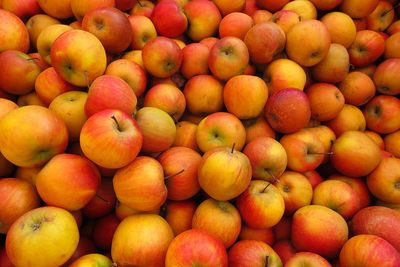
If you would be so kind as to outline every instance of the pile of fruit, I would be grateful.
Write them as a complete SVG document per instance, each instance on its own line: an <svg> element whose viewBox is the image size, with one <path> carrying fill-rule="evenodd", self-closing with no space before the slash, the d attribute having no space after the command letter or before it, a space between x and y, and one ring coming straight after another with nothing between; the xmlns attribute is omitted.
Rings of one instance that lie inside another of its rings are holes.
<svg viewBox="0 0 400 267"><path fill-rule="evenodd" d="M0 267L108 266L231 267L283 266L400 267L400 57L400 2L395 0L57 0L0 0Z"/></svg>

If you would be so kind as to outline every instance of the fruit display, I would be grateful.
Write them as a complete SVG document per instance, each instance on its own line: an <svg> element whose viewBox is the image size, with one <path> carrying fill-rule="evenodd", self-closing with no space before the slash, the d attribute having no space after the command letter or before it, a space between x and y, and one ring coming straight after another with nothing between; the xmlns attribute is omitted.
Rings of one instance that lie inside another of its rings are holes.
<svg viewBox="0 0 400 267"><path fill-rule="evenodd" d="M130 267L247 267L267 266L272 267L400 267L400 0L392 0L39 0L0 0L0 267Z"/></svg>

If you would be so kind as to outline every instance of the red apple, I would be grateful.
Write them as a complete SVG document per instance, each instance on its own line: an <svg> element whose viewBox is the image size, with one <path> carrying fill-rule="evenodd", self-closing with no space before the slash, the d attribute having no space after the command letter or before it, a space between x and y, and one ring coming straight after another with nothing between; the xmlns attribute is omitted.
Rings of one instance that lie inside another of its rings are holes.
<svg viewBox="0 0 400 267"><path fill-rule="evenodd" d="M171 38L175 38L183 34L186 30L188 25L188 21L186 16L183 11L182 7L180 7L176 1L170 0L165 0L158 2L155 6L151 15L151 19L159 35Z"/></svg>
<svg viewBox="0 0 400 267"><path fill-rule="evenodd" d="M242 224L241 229L238 240L258 240L264 242L269 245L272 246L275 242L275 235L272 227L266 228L261 228L259 229L250 227L243 223Z"/></svg>
<svg viewBox="0 0 400 267"><path fill-rule="evenodd" d="M290 240L284 239L285 240L280 240L276 242L273 246L273 248L280 258L283 264L285 264L289 259L295 255L297 251L292 244Z"/></svg>
<svg viewBox="0 0 400 267"><path fill-rule="evenodd" d="M380 57L384 52L385 46L385 42L382 36L377 32L369 30L363 30L357 32L356 37L352 45L348 48L350 59L350 63L357 67L364 67L372 63Z"/></svg>
<svg viewBox="0 0 400 267"><path fill-rule="evenodd" d="M253 240L241 240L233 245L228 254L229 266L236 267L242 267L265 266L282 266L281 260L279 256L270 246L265 243L261 241Z"/></svg>
<svg viewBox="0 0 400 267"><path fill-rule="evenodd" d="M98 218L104 216L108 214L115 208L116 202L116 196L114 191L113 184L111 179L102 179L100 184L96 192L96 195L82 208L82 212L86 217L93 218Z"/></svg>
<svg viewBox="0 0 400 267"><path fill-rule="evenodd" d="M116 217L117 216L113 213L101 218L97 219L93 230L93 241L97 248L99 248L103 250L108 251L111 249L112 241L115 232L120 222L120 220Z"/></svg>
<svg viewBox="0 0 400 267"><path fill-rule="evenodd" d="M22 52L27 53L29 49L30 41L28 31L23 22L18 16L10 12L0 8L0 30L2 33L0 40L0 52L8 50L17 50Z"/></svg>
<svg viewBox="0 0 400 267"><path fill-rule="evenodd" d="M304 265L304 264L313 266L324 267L332 267L332 266L326 259L315 253L309 252L297 252L285 263L285 267L298 267Z"/></svg>
<svg viewBox="0 0 400 267"><path fill-rule="evenodd" d="M386 60L379 64L373 76L373 79L376 86L377 91L383 94L388 95L396 95L400 93L400 89L399 82L397 78L397 74L400 67L400 58L392 58Z"/></svg>
<svg viewBox="0 0 400 267"><path fill-rule="evenodd" d="M183 232L192 228L192 221L194 213L196 209L197 205L194 200L190 199L189 200L177 201L167 201L165 205L165 210L163 210L165 219L171 227L173 231L175 236L176 236Z"/></svg>

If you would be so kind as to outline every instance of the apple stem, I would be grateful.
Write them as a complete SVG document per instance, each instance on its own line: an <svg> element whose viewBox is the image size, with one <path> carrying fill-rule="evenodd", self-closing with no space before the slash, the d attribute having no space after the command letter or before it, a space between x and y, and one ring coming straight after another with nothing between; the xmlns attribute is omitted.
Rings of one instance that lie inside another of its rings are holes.
<svg viewBox="0 0 400 267"><path fill-rule="evenodd" d="M269 265L269 255L266 255L265 258L265 267L268 267Z"/></svg>
<svg viewBox="0 0 400 267"><path fill-rule="evenodd" d="M27 61L38 61L40 59L34 58L31 58L27 59Z"/></svg>
<svg viewBox="0 0 400 267"><path fill-rule="evenodd" d="M180 174L184 172L186 170L184 169L183 169L178 172L174 174L169 175L164 178L164 180L166 180L172 177Z"/></svg>
<svg viewBox="0 0 400 267"><path fill-rule="evenodd" d="M272 183L278 183L279 181L279 179L278 179L267 169L264 170L272 177Z"/></svg>
<svg viewBox="0 0 400 267"><path fill-rule="evenodd" d="M334 153L332 152L317 152L313 153L307 153L310 155L331 155Z"/></svg>
<svg viewBox="0 0 400 267"><path fill-rule="evenodd" d="M94 195L103 201L108 204L112 203L111 202L105 199L99 195L95 194L97 195Z"/></svg>
<svg viewBox="0 0 400 267"><path fill-rule="evenodd" d="M137 4L138 3L140 7L143 7L143 4L139 1L141 0L137 0Z"/></svg>
<svg viewBox="0 0 400 267"><path fill-rule="evenodd" d="M111 117L111 119L113 119L114 120L117 126L118 131L122 131L121 130L120 126L117 120L113 114Z"/></svg>
<svg viewBox="0 0 400 267"><path fill-rule="evenodd" d="M234 142L231 149L231 153L233 153L234 152L235 144Z"/></svg>
<svg viewBox="0 0 400 267"><path fill-rule="evenodd" d="M271 183L267 183L269 184L262 190L262 193L264 193L267 188L271 185Z"/></svg>
<svg viewBox="0 0 400 267"><path fill-rule="evenodd" d="M392 8L382 13L381 16L382 17L386 16L386 15L395 9L400 6L400 2L396 4L392 7Z"/></svg>

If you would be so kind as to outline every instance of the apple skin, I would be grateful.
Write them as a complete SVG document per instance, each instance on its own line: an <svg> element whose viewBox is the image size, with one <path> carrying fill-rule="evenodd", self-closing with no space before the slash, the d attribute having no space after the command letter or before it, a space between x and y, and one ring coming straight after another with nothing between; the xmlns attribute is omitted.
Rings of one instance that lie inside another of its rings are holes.
<svg viewBox="0 0 400 267"><path fill-rule="evenodd" d="M21 95L27 94L33 90L35 85L35 81L36 77L40 74L41 70L34 60L28 55L22 52L15 50L8 50L0 53L0 60L2 63L0 67L0 86L4 91L12 94Z"/></svg>
<svg viewBox="0 0 400 267"><path fill-rule="evenodd" d="M269 137L274 139L276 138L276 134L275 132L268 123L266 119L265 120L264 115L261 115L256 118L247 120L243 120L242 122L245 128L246 134L246 140L245 144L249 144L252 141L259 137Z"/></svg>
<svg viewBox="0 0 400 267"><path fill-rule="evenodd" d="M147 17L150 18L154 8L155 5L156 4L151 1L147 0L142 0L144 1L137 2L137 0L130 12L130 15L142 15Z"/></svg>
<svg viewBox="0 0 400 267"><path fill-rule="evenodd" d="M272 22L264 22L255 25L249 29L245 36L244 41L248 49L251 62L257 64L265 64L269 63L273 61L274 57L284 50L285 46L286 37L284 32L279 26Z"/></svg>
<svg viewBox="0 0 400 267"><path fill-rule="evenodd" d="M165 267L186 266L213 266L228 267L228 256L222 241L216 238L204 230L198 229L190 229L176 236L172 241L167 251L165 263ZM213 251L212 255L209 251Z"/></svg>
<svg viewBox="0 0 400 267"><path fill-rule="evenodd" d="M137 50L141 50L147 42L156 37L157 37L157 32L155 27L154 24L151 19L143 15L131 15L127 17L129 21L131 26L132 36L132 42L130 46L132 49ZM141 1L142 4L146 1Z"/></svg>
<svg viewBox="0 0 400 267"><path fill-rule="evenodd" d="M252 174L251 165L249 160L246 155L239 151L228 147L217 147L206 152L202 158L198 168L198 179L200 186L208 195L217 200L222 201L230 200L240 195L248 186L251 180Z"/></svg>
<svg viewBox="0 0 400 267"><path fill-rule="evenodd" d="M376 92L375 84L372 79L366 74L362 72L358 71L353 71L348 74L342 82L338 84L338 86L344 97L346 103L352 105L356 106L360 106L365 104L372 99Z"/></svg>
<svg viewBox="0 0 400 267"><path fill-rule="evenodd" d="M6 253L5 245L4 247L3 245L0 249L0 263L2 267L14 267L14 266L9 259Z"/></svg>
<svg viewBox="0 0 400 267"><path fill-rule="evenodd" d="M385 59L394 58L398 58L400 57L399 48L400 33L397 32L397 33L390 35L385 41L385 50L384 55Z"/></svg>
<svg viewBox="0 0 400 267"><path fill-rule="evenodd" d="M178 71L181 65L182 61L182 54L181 50L177 44L173 40L166 37L159 36L152 39L145 44L142 50L142 56L144 65L146 70L152 75L159 78L166 78L171 76Z"/></svg>
<svg viewBox="0 0 400 267"><path fill-rule="evenodd" d="M361 131L347 131L338 137L332 146L331 162L335 169L344 175L354 177L365 176L372 172L377 167L381 161L381 154L378 145L370 138Z"/></svg>
<svg viewBox="0 0 400 267"><path fill-rule="evenodd" d="M175 236L176 236L183 232L192 228L192 222L193 216L197 207L197 203L194 200L190 199L189 200L177 201L166 201L163 211L162 209L163 216L173 230Z"/></svg>
<svg viewBox="0 0 400 267"><path fill-rule="evenodd" d="M293 246L290 240L286 239L284 239L276 242L272 247L278 255L285 267L286 262L292 257L296 254L297 251Z"/></svg>
<svg viewBox="0 0 400 267"><path fill-rule="evenodd" d="M241 227L241 218L239 213L236 207L232 204L226 201L217 201L211 198L209 198L200 203L195 212L193 216L192 223L192 229L202 229L213 235L221 240L226 248L228 248L233 245L236 241L240 233Z"/></svg>
<svg viewBox="0 0 400 267"><path fill-rule="evenodd" d="M196 136L197 126L196 124L188 121L182 120L177 123L176 124L176 134L174 142L172 146L173 147L186 147L192 149L196 151L199 151L196 140Z"/></svg>
<svg viewBox="0 0 400 267"><path fill-rule="evenodd" d="M293 216L291 232L291 239L295 248L300 251L306 251L316 253L326 258L334 258L339 255L340 250L348 238L348 227L346 222L340 214L324 206L316 205L308 205L297 210Z"/></svg>
<svg viewBox="0 0 400 267"><path fill-rule="evenodd" d="M400 89L399 82L397 78L397 74L400 67L400 58L392 58L384 61L380 63L377 67L375 72L373 76L373 80L376 86L377 91L383 94L388 95L397 95L400 93Z"/></svg>
<svg viewBox="0 0 400 267"><path fill-rule="evenodd" d="M225 15L222 19L219 25L219 35L221 38L229 36L233 36L239 38L239 39L244 40L245 35L250 28L254 25L252 18L248 15L244 13L240 12L232 12L232 13Z"/></svg>
<svg viewBox="0 0 400 267"><path fill-rule="evenodd" d="M400 130L397 131L392 133L385 136L384 139L384 143L386 151L387 151L393 155L398 158L400 158L400 142L399 144L400 136Z"/></svg>
<svg viewBox="0 0 400 267"><path fill-rule="evenodd" d="M205 45L201 43L190 43L185 46L182 50L182 63L180 71L185 78L189 79L197 75L205 74L209 74L208 59L210 53L210 49Z"/></svg>
<svg viewBox="0 0 400 267"><path fill-rule="evenodd" d="M119 110L108 109L98 112L89 118L85 123L82 128L80 136L80 145L84 155L98 165L102 167L113 169L120 168L127 165L135 159L141 149L143 140L143 136L137 122L129 115ZM108 157L103 157L105 152Z"/></svg>
<svg viewBox="0 0 400 267"><path fill-rule="evenodd" d="M326 125L334 131L336 137L340 137L344 133L348 131L366 131L366 121L361 109L359 107L349 104L345 103L340 111L335 118L325 122L325 126Z"/></svg>
<svg viewBox="0 0 400 267"><path fill-rule="evenodd" d="M284 199L278 189L273 185L266 181L258 180L251 180L249 187L236 199L236 205L241 215L242 219L248 226L259 229L271 227L277 224L283 216L285 207Z"/></svg>
<svg viewBox="0 0 400 267"><path fill-rule="evenodd" d="M368 16L375 9L379 2L379 0L369 0L362 2L360 2L356 0L343 0L340 6L341 11L356 19L359 18L363 18Z"/></svg>
<svg viewBox="0 0 400 267"><path fill-rule="evenodd" d="M108 214L114 210L116 203L116 197L113 186L112 180L105 178L106 179L101 179L101 183L99 185L95 195L81 210L84 215L89 218L99 218Z"/></svg>
<svg viewBox="0 0 400 267"><path fill-rule="evenodd" d="M395 115L400 113L400 101L397 97L388 95L380 95L372 98L365 106L363 110L363 114L366 119L367 128L377 133L382 134L388 134L397 131L400 127L400 118Z"/></svg>
<svg viewBox="0 0 400 267"><path fill-rule="evenodd" d="M127 266L131 265L142 266L164 266L167 251L174 236L172 229L164 219L158 215L152 214L139 214L135 215L132 215L122 220L115 232L112 242L111 253L113 261L119 266Z"/></svg>
<svg viewBox="0 0 400 267"><path fill-rule="evenodd" d="M72 256L68 259L68 261L64 263L61 267L69 267L72 262L73 262L82 256L87 254L94 253L95 253L96 249L96 248L92 240L85 236L80 236L79 242L77 247L75 251Z"/></svg>
<svg viewBox="0 0 400 267"><path fill-rule="evenodd" d="M108 251L112 248L111 247L113 236L120 222L120 221L116 216L114 213L112 213L108 215L103 217L96 220L95 225L93 231L93 241L97 248L99 248L103 250Z"/></svg>
<svg viewBox="0 0 400 267"><path fill-rule="evenodd" d="M315 6L318 10L327 10L327 11L335 8L341 4L343 0L310 0Z"/></svg>
<svg viewBox="0 0 400 267"><path fill-rule="evenodd" d="M379 1L377 6L376 7L367 17L367 29L379 32L383 32L384 31L390 26L393 21L395 16L395 12L391 12L392 9L393 11L393 4L387 1Z"/></svg>
<svg viewBox="0 0 400 267"><path fill-rule="evenodd" d="M245 43L241 39L232 36L228 36L218 40L210 50L210 53L208 59L208 65L211 72L214 76L220 80L226 81L235 76L243 73L249 62L249 52Z"/></svg>
<svg viewBox="0 0 400 267"><path fill-rule="evenodd" d="M364 67L372 63L380 57L384 53L385 45L385 41L383 37L378 33L374 31L368 30L362 30L357 32L356 37L352 44L348 49L351 64L357 67Z"/></svg>
<svg viewBox="0 0 400 267"><path fill-rule="evenodd" d="M9 161L18 166L25 167L30 167L41 166L55 155L64 152L68 143L68 133L65 124L56 114L44 107L31 105L15 109L6 114L1 120L0 125L0 151Z"/></svg>
<svg viewBox="0 0 400 267"><path fill-rule="evenodd" d="M71 0L61 0L56 2L47 0L37 0L38 3L40 7L44 12L45 13L52 17L59 19L64 19L69 18L73 16L73 13L71 7Z"/></svg>
<svg viewBox="0 0 400 267"><path fill-rule="evenodd" d="M85 14L82 21L82 29L91 33L97 37L100 41L104 47L106 51L112 54L117 54L122 52L126 50L130 45L132 41L132 31L130 23L127 17L123 12L116 8L112 7L104 7L95 9Z"/></svg>
<svg viewBox="0 0 400 267"><path fill-rule="evenodd" d="M315 253L307 252L297 252L285 263L285 267L296 267L301 266L304 264L310 264L311 266L326 267L332 267L332 266L326 259Z"/></svg>
<svg viewBox="0 0 400 267"><path fill-rule="evenodd" d="M117 1L113 0L90 0L82 2L83 1L75 0L70 0L70 3L72 11L77 21L81 22L85 15L86 14L93 10L106 7L114 7L116 3L115 2Z"/></svg>
<svg viewBox="0 0 400 267"><path fill-rule="evenodd" d="M15 102L5 98L1 97L0 100L0 119L4 117L7 113L14 109L18 108L18 106Z"/></svg>
<svg viewBox="0 0 400 267"><path fill-rule="evenodd" d="M280 258L278 254L267 244L261 241L255 240L241 240L234 244L231 248L228 253L229 266L236 267L268 266L273 267L281 267L283 266Z"/></svg>
<svg viewBox="0 0 400 267"><path fill-rule="evenodd" d="M238 239L241 240L258 240L263 242L271 246L275 243L275 235L272 227L268 228L263 228L259 229L250 227L243 223L242 222L241 230Z"/></svg>
<svg viewBox="0 0 400 267"><path fill-rule="evenodd" d="M0 13L0 31L3 33L0 39L1 43L0 48L0 52L8 50L17 50L27 54L30 46L30 41L28 31L23 22L19 17L12 13L1 8Z"/></svg>
<svg viewBox="0 0 400 267"><path fill-rule="evenodd" d="M99 172L93 163L84 157L72 154L59 154L50 159L37 175L35 181L36 187L40 196L48 205L55 206L72 211L78 210L84 207L95 195L101 180ZM70 178L74 176L74 180Z"/></svg>
<svg viewBox="0 0 400 267"><path fill-rule="evenodd" d="M156 4L151 15L151 19L159 35L171 38L176 38L183 34L186 30L188 26L188 21L186 16L183 12L182 8L180 7L176 1L170 0L162 0Z"/></svg>
<svg viewBox="0 0 400 267"><path fill-rule="evenodd" d="M40 266L59 266L65 263L72 255L78 245L79 239L79 230L73 216L65 210L57 207L46 206L34 209L26 213L17 219L10 228L6 237L6 248L7 254L11 262L17 266L30 266L32 259L35 259L35 265ZM57 244L56 248L53 244Z"/></svg>
<svg viewBox="0 0 400 267"><path fill-rule="evenodd" d="M68 266L71 267L86 267L91 266L89 267L96 266L112 266L112 261L107 257L101 254L95 253L92 253L84 255L77 259Z"/></svg>
<svg viewBox="0 0 400 267"><path fill-rule="evenodd" d="M340 261L340 266L361 266L370 267L377 266L394 267L400 265L400 255L398 251L387 241L379 236L373 235L356 235L350 239L346 242L341 250L339 259Z"/></svg>
<svg viewBox="0 0 400 267"><path fill-rule="evenodd" d="M157 159L163 167L164 175L168 177L165 182L168 192L168 199L175 200L184 200L189 199L195 195L200 191L200 187L197 176L198 168L202 158L198 152L186 147L172 147L159 155Z"/></svg>
<svg viewBox="0 0 400 267"><path fill-rule="evenodd" d="M19 1L9 0L3 0L1 6L2 4L1 8L7 11L11 12L16 15L21 19L24 20L34 15L42 12L36 0Z"/></svg>
<svg viewBox="0 0 400 267"><path fill-rule="evenodd" d="M258 137L247 144L243 150L243 152L249 159L252 166L252 178L266 180L273 183L280 177L285 170L287 166L287 157L286 152L282 145L277 141L270 137Z"/></svg>
<svg viewBox="0 0 400 267"><path fill-rule="evenodd" d="M336 12L330 12L326 14L320 19L325 25L327 27L331 37L331 42L343 45L345 48L349 48L353 42L356 37L356 28L355 24L349 15L342 12Z"/></svg>
<svg viewBox="0 0 400 267"><path fill-rule="evenodd" d="M40 207L40 200L34 186L28 182L24 180L15 178L0 178L0 194L3 196L0 200L0 204L2 207L2 211L0 215L0 233L5 234L13 223L22 215L31 210Z"/></svg>

